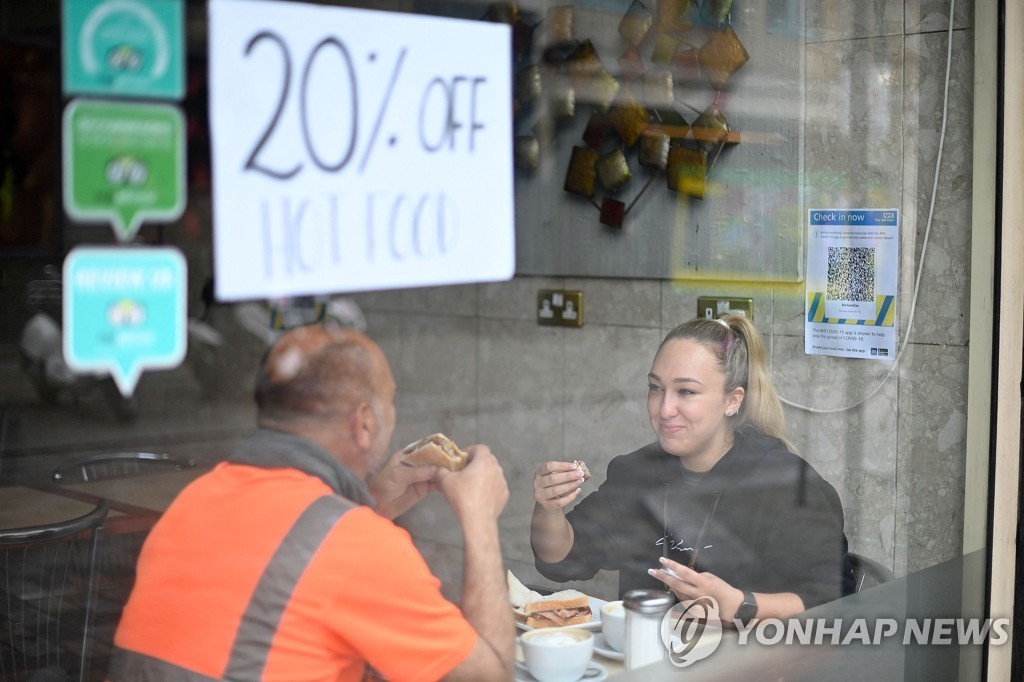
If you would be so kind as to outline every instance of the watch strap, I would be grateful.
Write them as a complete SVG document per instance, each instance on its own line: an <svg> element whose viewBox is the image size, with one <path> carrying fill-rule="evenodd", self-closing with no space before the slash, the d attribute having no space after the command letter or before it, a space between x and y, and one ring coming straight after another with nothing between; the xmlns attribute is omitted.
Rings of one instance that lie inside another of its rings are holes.
<svg viewBox="0 0 1024 682"><path fill-rule="evenodd" d="M751 591L745 590L743 594L743 601L736 611L735 618L746 625L756 617L758 610L758 605L756 599Z"/></svg>

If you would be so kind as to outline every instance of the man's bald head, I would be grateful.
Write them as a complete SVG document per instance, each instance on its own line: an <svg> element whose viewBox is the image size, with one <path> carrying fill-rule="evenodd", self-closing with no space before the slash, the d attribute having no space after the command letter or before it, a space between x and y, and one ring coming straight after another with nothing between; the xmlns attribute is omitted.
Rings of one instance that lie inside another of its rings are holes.
<svg viewBox="0 0 1024 682"><path fill-rule="evenodd" d="M362 403L375 404L386 361L378 346L366 336L356 331L326 324L312 324L291 329L279 338L262 358L256 383L255 397L260 425L281 428L290 423L328 421L347 416Z"/></svg>

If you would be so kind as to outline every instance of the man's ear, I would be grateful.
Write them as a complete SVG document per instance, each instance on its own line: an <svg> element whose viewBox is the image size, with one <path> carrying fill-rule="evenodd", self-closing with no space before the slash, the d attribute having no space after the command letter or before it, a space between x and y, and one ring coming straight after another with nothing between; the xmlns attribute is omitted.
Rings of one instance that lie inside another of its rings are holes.
<svg viewBox="0 0 1024 682"><path fill-rule="evenodd" d="M366 402L362 402L353 413L352 419L353 437L355 444L361 449L365 451L370 449L375 439L378 426L376 416L370 404Z"/></svg>

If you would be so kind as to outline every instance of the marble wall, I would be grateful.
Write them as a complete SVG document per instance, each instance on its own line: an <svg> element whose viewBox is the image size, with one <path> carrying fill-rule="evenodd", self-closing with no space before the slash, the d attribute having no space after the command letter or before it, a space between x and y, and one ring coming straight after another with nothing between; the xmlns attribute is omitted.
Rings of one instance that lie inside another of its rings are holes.
<svg viewBox="0 0 1024 682"><path fill-rule="evenodd" d="M806 458L837 488L844 504L851 549L882 562L900 576L960 555L964 497L970 239L973 3L956 2L946 128L933 210L932 193L942 128L949 3L936 0L883 1L806 0L805 205L901 208L899 337L904 346L896 364L805 355L803 351L803 287L797 284L518 277L507 283L370 293L355 297L368 317L369 331L389 355L398 381L396 448L434 430L444 430L461 443L487 442L501 459L512 495L500 522L507 565L525 581L546 584L533 570L529 539L533 471L544 460L586 458L599 482L611 457L634 449L652 439L645 412L645 379L654 350L664 333L678 322L694 316L699 294L752 296L755 320L768 339L775 380L784 399L791 438ZM401 519L448 590L457 592L461 568L461 534L443 500L434 495ZM542 288L584 290L586 324L580 329L541 328L534 319L535 292ZM600 575L582 588L605 597L615 592L614 576Z"/></svg>

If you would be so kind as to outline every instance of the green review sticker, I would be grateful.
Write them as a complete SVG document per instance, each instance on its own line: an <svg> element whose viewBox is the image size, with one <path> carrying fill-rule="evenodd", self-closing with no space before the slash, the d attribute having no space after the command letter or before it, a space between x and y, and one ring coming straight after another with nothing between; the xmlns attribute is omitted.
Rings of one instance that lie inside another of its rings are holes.
<svg viewBox="0 0 1024 682"><path fill-rule="evenodd" d="M184 209L185 163L184 117L174 105L106 102L75 100L66 108L63 121L64 143L64 203L66 212L78 221L111 221L119 241L132 240L144 220L171 221L180 217Z"/></svg>

